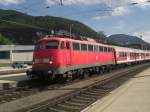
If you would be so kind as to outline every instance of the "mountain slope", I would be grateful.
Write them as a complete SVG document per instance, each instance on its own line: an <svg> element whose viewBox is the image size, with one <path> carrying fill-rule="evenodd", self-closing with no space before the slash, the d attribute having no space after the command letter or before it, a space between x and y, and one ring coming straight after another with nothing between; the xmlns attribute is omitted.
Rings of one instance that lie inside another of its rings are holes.
<svg viewBox="0 0 150 112"><path fill-rule="evenodd" d="M26 14L11 10L0 10L0 33L8 38L15 43L22 44L33 44L33 41L37 40L40 38L37 36L37 32L44 33L42 34L47 34L52 30L58 31L61 30L65 30L69 32L70 28L71 25L72 27L72 31L75 35L80 36L78 35L87 36L93 38L100 38L105 36L103 34L99 34L92 29L86 25L77 21L67 19L59 17L45 16L31 16Z"/></svg>
<svg viewBox="0 0 150 112"><path fill-rule="evenodd" d="M122 46L128 46L132 47L139 48L142 46L149 47L150 45L150 44L139 38L135 36L133 36L122 34L114 34L116 35L112 35L107 38L107 40L110 44L111 43Z"/></svg>

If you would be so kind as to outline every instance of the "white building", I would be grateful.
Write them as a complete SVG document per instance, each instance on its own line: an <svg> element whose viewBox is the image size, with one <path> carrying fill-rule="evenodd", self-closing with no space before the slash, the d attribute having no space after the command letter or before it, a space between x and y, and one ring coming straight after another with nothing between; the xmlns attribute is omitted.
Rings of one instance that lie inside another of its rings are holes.
<svg viewBox="0 0 150 112"><path fill-rule="evenodd" d="M6 63L21 62L26 62L24 63L28 62L32 62L33 54L33 52L34 46L24 45L0 45L0 63Z"/></svg>

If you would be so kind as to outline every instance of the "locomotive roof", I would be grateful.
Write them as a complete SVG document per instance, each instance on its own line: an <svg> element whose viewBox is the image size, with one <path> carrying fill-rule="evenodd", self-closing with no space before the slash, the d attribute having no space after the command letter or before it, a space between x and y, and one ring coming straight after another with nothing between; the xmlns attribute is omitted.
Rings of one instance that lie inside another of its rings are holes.
<svg viewBox="0 0 150 112"><path fill-rule="evenodd" d="M150 52L150 51L137 49L124 47L117 46L111 45L107 45L105 44L92 41L80 40L76 40L71 38L63 37L65 38L59 37L51 37L47 36L43 38L39 41L48 40L53 40L66 41L78 42L82 43L87 44L102 45L101 46L114 48L115 50L122 51L127 51L125 50L133 52L132 51L140 52L138 51L143 52L141 51L145 52L144 51L146 52Z"/></svg>
<svg viewBox="0 0 150 112"><path fill-rule="evenodd" d="M43 38L39 41L48 40L53 40L66 41L78 42L86 44L90 44L99 45L107 47L112 47L112 46L101 43L96 42L92 41L80 40L78 40L70 38L54 37L47 37Z"/></svg>

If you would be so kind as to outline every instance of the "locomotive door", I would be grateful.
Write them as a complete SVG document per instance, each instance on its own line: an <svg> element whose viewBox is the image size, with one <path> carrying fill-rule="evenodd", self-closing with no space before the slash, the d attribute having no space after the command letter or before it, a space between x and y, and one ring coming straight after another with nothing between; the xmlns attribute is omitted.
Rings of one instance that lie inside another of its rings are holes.
<svg viewBox="0 0 150 112"><path fill-rule="evenodd" d="M69 41L66 41L66 63L68 66L71 65L71 45Z"/></svg>

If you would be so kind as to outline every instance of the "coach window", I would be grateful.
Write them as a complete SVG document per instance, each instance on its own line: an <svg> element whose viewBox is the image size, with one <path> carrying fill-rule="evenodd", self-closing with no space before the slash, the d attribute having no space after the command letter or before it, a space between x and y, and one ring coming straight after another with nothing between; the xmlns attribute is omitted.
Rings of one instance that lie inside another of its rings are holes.
<svg viewBox="0 0 150 112"><path fill-rule="evenodd" d="M87 45L85 44L81 44L81 50L83 51L87 51Z"/></svg>
<svg viewBox="0 0 150 112"><path fill-rule="evenodd" d="M99 51L102 52L103 52L103 47L101 46L99 46Z"/></svg>
<svg viewBox="0 0 150 112"><path fill-rule="evenodd" d="M107 52L110 52L110 50L111 49L107 48Z"/></svg>
<svg viewBox="0 0 150 112"><path fill-rule="evenodd" d="M111 48L108 48L108 52L111 52Z"/></svg>
<svg viewBox="0 0 150 112"><path fill-rule="evenodd" d="M125 51L125 57L127 57L127 53Z"/></svg>
<svg viewBox="0 0 150 112"><path fill-rule="evenodd" d="M80 48L79 43L73 43L72 46L73 46L73 50L80 50Z"/></svg>
<svg viewBox="0 0 150 112"><path fill-rule="evenodd" d="M61 44L61 49L64 49L64 41L62 41Z"/></svg>
<svg viewBox="0 0 150 112"><path fill-rule="evenodd" d="M93 51L93 45L88 45L88 51Z"/></svg>
<svg viewBox="0 0 150 112"><path fill-rule="evenodd" d="M113 48L110 48L111 51L109 52L113 52Z"/></svg>
<svg viewBox="0 0 150 112"><path fill-rule="evenodd" d="M70 49L70 43L68 42L66 42L66 49Z"/></svg>

